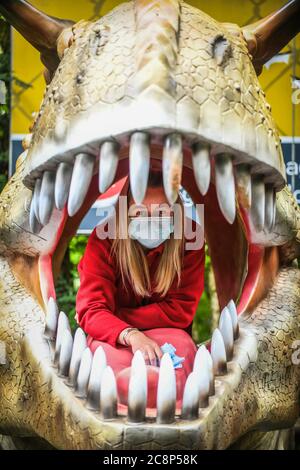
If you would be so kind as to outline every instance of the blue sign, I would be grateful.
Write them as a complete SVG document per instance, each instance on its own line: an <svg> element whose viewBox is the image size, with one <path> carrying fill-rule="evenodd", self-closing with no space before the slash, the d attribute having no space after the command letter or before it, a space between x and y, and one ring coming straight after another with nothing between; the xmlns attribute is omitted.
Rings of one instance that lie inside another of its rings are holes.
<svg viewBox="0 0 300 470"><path fill-rule="evenodd" d="M282 145L287 175L287 182L297 201L300 206L300 138L296 138L293 143L291 138L282 138Z"/></svg>

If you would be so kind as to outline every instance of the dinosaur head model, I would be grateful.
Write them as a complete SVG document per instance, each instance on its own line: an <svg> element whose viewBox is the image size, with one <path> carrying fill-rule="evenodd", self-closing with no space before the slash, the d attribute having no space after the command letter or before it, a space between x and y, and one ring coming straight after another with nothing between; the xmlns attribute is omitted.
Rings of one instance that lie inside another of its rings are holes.
<svg viewBox="0 0 300 470"><path fill-rule="evenodd" d="M220 23L185 2L176 0L124 2L98 21L73 23L46 16L25 2L0 0L0 11L41 53L47 85L42 105L17 163L17 169L0 196L0 338L7 352L0 368L0 432L17 445L26 441L37 447L48 445L63 449L224 449L234 445L241 448L287 447L288 433L279 431L292 428L299 414L300 368L296 349L300 335L300 273L295 263L299 250L300 209L286 186L285 170L279 137L257 75L265 62L282 48L299 31L300 2L296 0L258 23L243 30L234 25ZM143 202L150 166L154 163L162 169L166 195L171 204L176 200L180 184L188 191L195 204L204 204L205 238L210 250L222 315L219 327L213 334L209 353L203 345L198 348L193 372L187 380L181 409L175 409L174 371L167 360L162 363L156 409L146 409L145 368L140 356L135 357L127 405L118 403L115 377L102 354L90 354L83 331L78 329L73 338L66 314L59 312L55 283L65 251L81 220L96 199L121 177L129 175L132 194L136 202Z"/></svg>

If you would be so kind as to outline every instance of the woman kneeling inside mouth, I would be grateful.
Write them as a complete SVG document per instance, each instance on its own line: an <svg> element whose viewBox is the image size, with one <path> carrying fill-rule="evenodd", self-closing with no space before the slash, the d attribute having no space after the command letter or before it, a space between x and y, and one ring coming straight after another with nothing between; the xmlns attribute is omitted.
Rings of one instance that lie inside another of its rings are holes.
<svg viewBox="0 0 300 470"><path fill-rule="evenodd" d="M179 195L173 207L169 205L164 192L161 173L153 170L149 174L148 188L142 205L135 204L129 189L128 179L120 194L126 202L121 206L120 196L116 207L115 222L112 237L109 230L110 220L96 226L89 237L86 249L78 265L80 284L76 299L77 321L88 335L88 345L93 353L101 345L106 353L108 365L112 367L116 376L120 401L126 405L128 384L133 355L138 349L142 352L147 366L148 382L147 407L155 407L159 367L159 362L163 354L161 347L165 343L169 343L176 348L176 356L185 357L180 367L176 368L177 406L181 405L184 386L187 377L192 370L194 357L197 349L191 335L193 319L204 288L204 247L202 243L194 243L199 235L199 225L192 221L193 240L186 238L184 209Z"/></svg>

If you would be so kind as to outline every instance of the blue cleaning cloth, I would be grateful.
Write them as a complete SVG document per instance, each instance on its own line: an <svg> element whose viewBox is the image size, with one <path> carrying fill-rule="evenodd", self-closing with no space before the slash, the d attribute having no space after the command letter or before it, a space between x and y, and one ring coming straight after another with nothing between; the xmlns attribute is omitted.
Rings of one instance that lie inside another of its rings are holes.
<svg viewBox="0 0 300 470"><path fill-rule="evenodd" d="M176 368L182 368L182 364L181 364L185 359L184 357L180 357L175 354L176 350L176 348L170 343L165 343L162 347L161 345L161 349L163 353L169 353L173 363L175 369Z"/></svg>

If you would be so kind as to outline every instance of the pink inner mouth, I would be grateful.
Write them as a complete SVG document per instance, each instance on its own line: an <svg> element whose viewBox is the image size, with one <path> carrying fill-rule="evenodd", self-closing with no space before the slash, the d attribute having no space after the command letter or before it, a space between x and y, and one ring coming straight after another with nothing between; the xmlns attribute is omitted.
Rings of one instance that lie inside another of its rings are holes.
<svg viewBox="0 0 300 470"><path fill-rule="evenodd" d="M195 204L204 204L205 212L205 237L208 244L213 265L219 301L222 310L232 298L236 302L238 314L244 312L249 304L257 283L265 252L265 248L249 243L247 239L249 231L246 212L240 206L240 211L233 224L228 224L219 208L215 187L211 182L208 193L203 197L200 193L195 182L192 169L187 166L183 166L182 185L189 193ZM124 179L128 173L128 159L124 158L119 161L118 171L115 184L104 194L99 197L98 182L98 174L94 175L82 209L74 217L69 217L66 204L64 208L60 225L56 233L52 251L46 255L41 255L39 259L40 279L43 298L46 304L50 297L56 299L55 286L52 272L54 255L66 226L75 220L77 225L95 200L110 197L119 192L119 188L123 185ZM159 368L155 366L147 366L148 374L148 407L146 413L147 417L156 417L155 407ZM130 375L130 367L125 368L118 372L117 380L120 402L117 407L120 415L127 415L127 407L128 387ZM180 409L186 376L183 380L177 380L177 396L176 409ZM192 370L196 348L191 347L185 354L189 362L188 366ZM188 162L189 156L185 156L185 163ZM160 166L161 161L155 161ZM243 271L247 265L247 272ZM77 229L74 225L74 234Z"/></svg>
<svg viewBox="0 0 300 470"><path fill-rule="evenodd" d="M181 408L185 382L188 376L193 370L194 359L197 351L196 345L187 333L173 328L166 328L164 329L155 329L147 330L147 336L154 340L161 345L165 343L167 338L172 337L172 344L176 345L176 354L185 358L183 367L175 369L176 381L176 407L178 414ZM88 344L93 354L100 345L105 351L108 363L115 372L119 399L118 407L120 414L128 415L128 391L131 369L132 353L129 348L121 345L117 345L117 351L107 344L95 340L88 336ZM147 405L146 412L148 417L156 417L156 404L159 370L158 366L147 365Z"/></svg>

